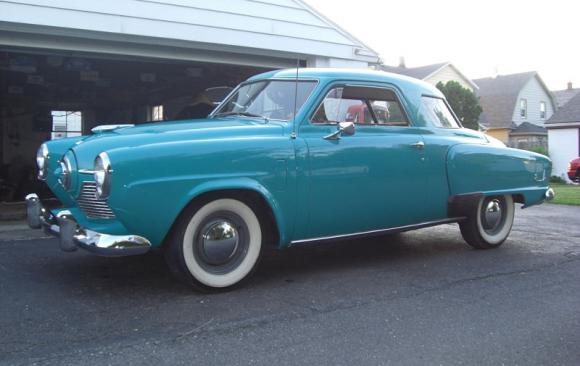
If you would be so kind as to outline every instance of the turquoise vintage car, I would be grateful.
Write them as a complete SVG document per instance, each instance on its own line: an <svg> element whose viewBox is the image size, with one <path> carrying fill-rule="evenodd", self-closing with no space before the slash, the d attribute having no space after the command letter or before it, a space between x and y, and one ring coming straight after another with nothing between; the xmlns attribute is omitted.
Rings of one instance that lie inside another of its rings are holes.
<svg viewBox="0 0 580 366"><path fill-rule="evenodd" d="M48 211L34 193L27 197L29 226L44 229L60 237L61 248L69 252L80 247L100 255L113 257L145 253L152 248L163 247L171 271L183 282L203 292L231 288L244 283L256 268L264 248L287 249L291 244L378 235L457 222L466 242L476 248L496 248L506 240L514 220L514 201L525 208L553 198L554 193L547 185L551 172L551 161L543 155L509 148L489 136L462 127L437 88L423 82L387 73L361 70L297 69L270 72L253 77L240 85L205 119L139 125L107 125L94 128L94 135L46 142L38 151L39 178L45 181L66 208Z"/></svg>

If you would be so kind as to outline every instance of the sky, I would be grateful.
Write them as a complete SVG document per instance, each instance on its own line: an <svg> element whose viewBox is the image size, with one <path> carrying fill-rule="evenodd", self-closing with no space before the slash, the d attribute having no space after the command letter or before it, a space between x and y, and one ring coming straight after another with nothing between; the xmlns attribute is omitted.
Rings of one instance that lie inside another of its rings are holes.
<svg viewBox="0 0 580 366"><path fill-rule="evenodd" d="M415 67L451 61L467 78L476 79L492 76L495 69L501 75L532 71L537 71L550 90L562 90L567 88L567 83L572 82L574 88L580 88L580 1L576 0L408 0L359 0L351 1L329 0L303 0L308 4L369 47L379 53L385 64L395 66L399 64L400 57L404 57L407 67Z"/></svg>

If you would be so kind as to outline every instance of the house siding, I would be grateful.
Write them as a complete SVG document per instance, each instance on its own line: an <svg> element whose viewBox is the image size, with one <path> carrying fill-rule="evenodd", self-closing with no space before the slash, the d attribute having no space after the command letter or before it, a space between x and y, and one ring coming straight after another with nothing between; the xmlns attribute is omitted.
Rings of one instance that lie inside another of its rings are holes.
<svg viewBox="0 0 580 366"><path fill-rule="evenodd" d="M468 89L473 92L473 86L466 82L463 76L456 71L451 66L447 66L425 80L426 81L434 85L435 85L439 82L445 84L450 81L455 81L459 83L463 87Z"/></svg>
<svg viewBox="0 0 580 366"><path fill-rule="evenodd" d="M539 136L535 134L509 134L509 140L508 147L518 148L521 149L525 149L533 147L540 145L546 145L547 141L547 137L544 135Z"/></svg>
<svg viewBox="0 0 580 366"><path fill-rule="evenodd" d="M486 134L495 138L507 145L509 142L509 129L492 129L494 130L490 130L486 131Z"/></svg>
<svg viewBox="0 0 580 366"><path fill-rule="evenodd" d="M379 59L375 53L299 0L271 0L267 1L225 0L214 2L201 0L86 0L73 2L68 0L22 0L0 1L0 25L3 21L12 30L25 30L29 27L40 28L48 34L124 41L131 40L143 43L154 38L156 44L214 49L219 45L231 52L237 47L272 51L285 54L292 53L350 60L375 62ZM355 49L362 49L366 51L355 55ZM0 35L0 42L5 40Z"/></svg>
<svg viewBox="0 0 580 366"><path fill-rule="evenodd" d="M555 112L551 97L545 90L537 77L533 77L522 89L519 94L514 111L512 119L517 125L519 125L524 122L529 122L536 125L543 126L544 124ZM520 114L520 102L523 98L527 101L527 115L524 119ZM540 103L545 101L546 107L546 117L542 120L540 113Z"/></svg>

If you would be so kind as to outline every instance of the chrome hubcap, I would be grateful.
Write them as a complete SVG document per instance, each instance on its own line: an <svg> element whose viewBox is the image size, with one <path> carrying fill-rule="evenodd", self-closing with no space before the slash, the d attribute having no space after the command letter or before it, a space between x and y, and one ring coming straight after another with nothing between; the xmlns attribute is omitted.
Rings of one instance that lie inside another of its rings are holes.
<svg viewBox="0 0 580 366"><path fill-rule="evenodd" d="M249 238L247 225L243 219L235 213L228 211L220 211L209 216L200 224L195 236L193 245L194 257L197 263L206 271L215 274L226 274L236 269L243 261L248 252L249 244Z"/></svg>
<svg viewBox="0 0 580 366"><path fill-rule="evenodd" d="M201 247L207 259L208 264L216 266L224 264L232 258L236 252L239 244L239 236L237 230L230 222L224 221L218 221L218 222L207 224L203 231Z"/></svg>
<svg viewBox="0 0 580 366"><path fill-rule="evenodd" d="M487 232L492 234L496 232L501 229L504 220L503 205L501 201L496 198L491 198L488 202L484 202L482 213L482 221L483 229Z"/></svg>

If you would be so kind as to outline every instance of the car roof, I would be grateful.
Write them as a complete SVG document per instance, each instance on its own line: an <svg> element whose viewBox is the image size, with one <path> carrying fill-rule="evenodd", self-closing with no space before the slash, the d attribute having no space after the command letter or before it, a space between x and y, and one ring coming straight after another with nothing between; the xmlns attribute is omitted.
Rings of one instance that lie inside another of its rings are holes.
<svg viewBox="0 0 580 366"><path fill-rule="evenodd" d="M264 79L296 79L298 71L298 78L303 79L350 80L374 82L382 82L395 84L405 90L414 89L419 89L420 93L442 97L440 91L431 84L420 80L402 75L387 72L364 69L319 68L294 68L290 69L277 70L264 73L249 78L248 81L254 81Z"/></svg>

